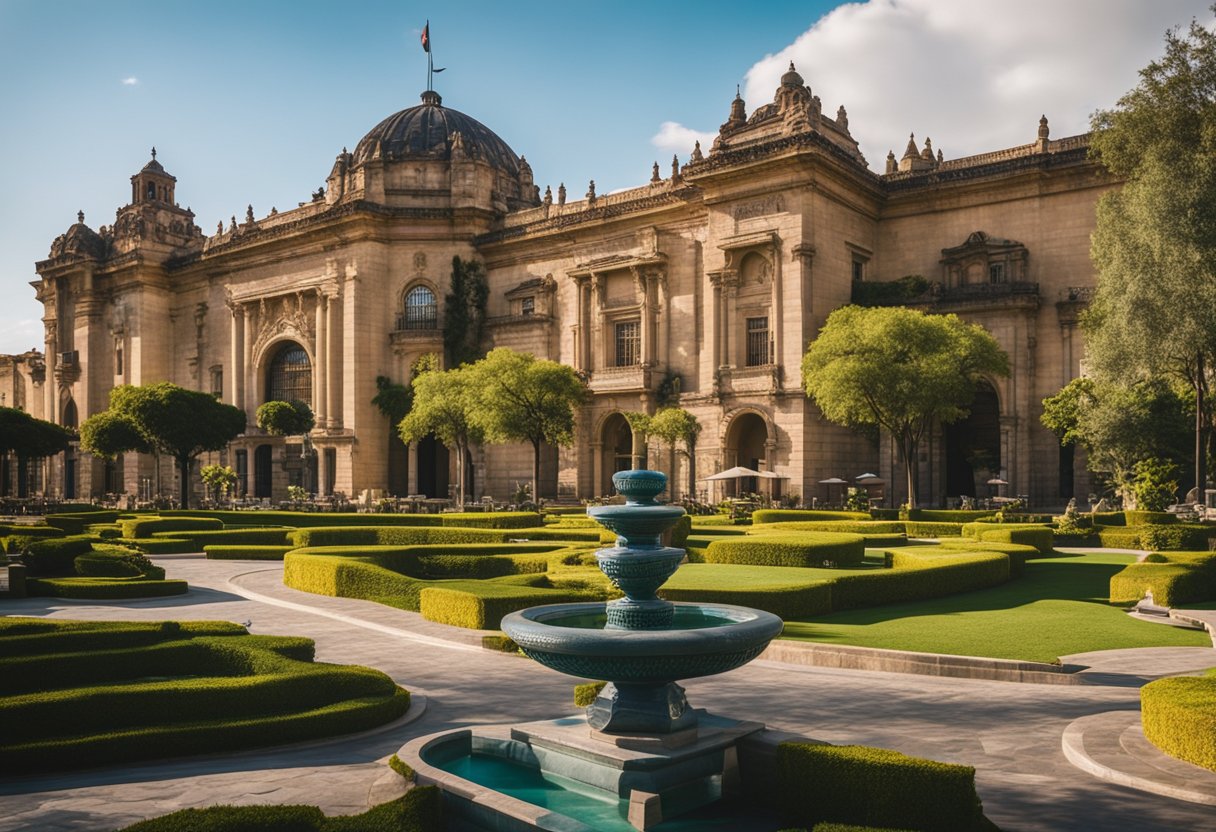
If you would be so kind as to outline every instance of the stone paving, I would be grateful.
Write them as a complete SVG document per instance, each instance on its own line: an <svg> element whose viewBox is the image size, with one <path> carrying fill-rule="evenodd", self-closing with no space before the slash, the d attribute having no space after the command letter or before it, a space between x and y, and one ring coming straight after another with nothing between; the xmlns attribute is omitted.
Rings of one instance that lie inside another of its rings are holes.
<svg viewBox="0 0 1216 832"><path fill-rule="evenodd" d="M191 805L301 802L319 805L329 814L354 813L394 795L400 786L382 762L410 738L465 725L526 722L572 713L572 680L522 658L479 649L478 634L424 622L418 615L362 601L308 595L281 586L281 564L158 558L172 577L188 579L193 589L187 596L108 604L40 598L0 603L0 613L111 620L220 619L251 623L253 633L309 636L317 641L317 660L377 666L426 702L422 714L364 735L277 749L6 780L0 784L0 830L104 830ZM1205 647L1167 651L1111 651L1067 660L1090 665L1096 684L1062 686L976 680L791 665L762 660L722 676L687 682L689 698L696 707L832 742L873 745L940 760L974 765L986 814L1005 830L1216 830L1214 809L1102 781L1067 762L1060 742L1068 726L1083 716L1138 709L1138 686L1144 679L1216 665L1216 651Z"/></svg>

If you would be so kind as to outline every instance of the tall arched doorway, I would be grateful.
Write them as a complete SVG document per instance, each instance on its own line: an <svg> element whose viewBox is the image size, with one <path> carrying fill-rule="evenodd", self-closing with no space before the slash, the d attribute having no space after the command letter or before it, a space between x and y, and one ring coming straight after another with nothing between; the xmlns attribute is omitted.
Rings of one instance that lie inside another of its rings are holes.
<svg viewBox="0 0 1216 832"><path fill-rule="evenodd" d="M418 442L417 459L417 486L420 493L432 498L447 498L449 493L449 449L433 436L428 436Z"/></svg>
<svg viewBox="0 0 1216 832"><path fill-rule="evenodd" d="M988 496L987 479L998 476L1004 464L1001 457L999 400L995 391L988 382L979 382L975 396L969 407L970 415L966 418L943 428L943 436L946 452L946 496Z"/></svg>
<svg viewBox="0 0 1216 832"><path fill-rule="evenodd" d="M278 346L268 364L266 379L266 390L265 401L300 401L312 407L312 371L311 362L305 349L297 343L289 341Z"/></svg>
<svg viewBox="0 0 1216 832"><path fill-rule="evenodd" d="M272 462L272 446L268 444L261 444L254 451L254 498L271 498L273 485Z"/></svg>
<svg viewBox="0 0 1216 832"><path fill-rule="evenodd" d="M78 465L74 446L69 446L64 453L63 464L63 495L65 499L70 500L77 498ZM78 412L74 400L69 397L62 406L61 415L61 422L64 427L74 430L78 427Z"/></svg>
<svg viewBox="0 0 1216 832"><path fill-rule="evenodd" d="M732 421L726 435L724 460L726 468L740 466L758 471L769 470L771 461L767 459L768 428L765 420L760 414L749 412L740 415ZM760 492L759 479L754 476L724 481L728 495L733 496L748 493L756 493Z"/></svg>
<svg viewBox="0 0 1216 832"><path fill-rule="evenodd" d="M633 433L627 421L621 413L613 413L604 420L601 430L602 454L601 468L602 474L598 493L607 497L615 493L612 483L612 475L619 471L630 470L633 466Z"/></svg>

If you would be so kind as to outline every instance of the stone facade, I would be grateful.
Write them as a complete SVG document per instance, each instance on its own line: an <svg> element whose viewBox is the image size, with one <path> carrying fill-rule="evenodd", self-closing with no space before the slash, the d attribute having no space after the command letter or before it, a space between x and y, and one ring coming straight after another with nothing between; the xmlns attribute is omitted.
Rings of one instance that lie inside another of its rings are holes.
<svg viewBox="0 0 1216 832"><path fill-rule="evenodd" d="M613 471L639 462L647 450L634 442L621 414L676 403L695 414L704 428L696 449L698 477L741 464L770 475L752 486L809 500L828 497L819 480L871 472L891 483L887 502L902 501L901 476L889 446L825 422L800 388L800 360L829 313L875 285L914 275L921 290L900 300L926 310L957 313L988 328L1011 357L1012 376L992 380L966 423L937 431L922 450L922 502L986 491L986 478L999 475L1037 504L1060 504L1089 487L1082 465L1062 456L1054 437L1039 426L1040 402L1078 374L1083 348L1075 322L1095 278L1088 254L1097 198L1114 184L1087 156L1087 136L1051 140L1045 118L1032 144L952 161L911 139L901 161L889 154L883 174L871 172L851 134L843 106L831 118L791 65L773 99L749 114L737 95L714 145L625 192L567 200L565 187L539 194L529 165L490 130L425 92L422 104L391 116L337 158L325 187L294 209L233 221L207 237L174 199L175 181L154 158L132 178L132 202L118 211L115 225L92 231L80 217L37 266L54 382L43 385L43 412L56 421L103 410L112 385L166 380L215 393L250 414L250 429L218 458L239 469L246 492L279 499L291 481L352 496L368 489L446 497L456 462L432 442L403 448L373 401L378 375L406 384L414 360L443 350L443 308L453 256L484 262L490 286L484 347L506 346L569 364L585 376L591 393L572 448L546 450L541 495L582 499L607 493ZM529 446L477 447L468 461L474 496L506 497L532 471ZM289 389L310 401L318 421L306 445L263 435L251 424L258 404ZM672 474L674 497L687 493L687 461L666 447L650 446L649 464ZM77 467L77 494L98 494L105 476L100 462L84 459ZM127 493L152 475L151 461L128 456L118 475Z"/></svg>

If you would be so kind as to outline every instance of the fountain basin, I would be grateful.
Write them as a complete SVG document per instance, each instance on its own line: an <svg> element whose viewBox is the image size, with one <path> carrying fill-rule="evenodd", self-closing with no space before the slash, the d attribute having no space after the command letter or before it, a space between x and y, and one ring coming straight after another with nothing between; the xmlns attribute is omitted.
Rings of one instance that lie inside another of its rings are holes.
<svg viewBox="0 0 1216 832"><path fill-rule="evenodd" d="M676 680L717 674L732 670L754 659L784 627L780 618L764 611L722 604L674 603L674 618L669 628L625 631L604 629L607 614L605 602L537 606L503 617L501 628L517 643L526 655L553 669L571 675L617 683L665 684Z"/></svg>

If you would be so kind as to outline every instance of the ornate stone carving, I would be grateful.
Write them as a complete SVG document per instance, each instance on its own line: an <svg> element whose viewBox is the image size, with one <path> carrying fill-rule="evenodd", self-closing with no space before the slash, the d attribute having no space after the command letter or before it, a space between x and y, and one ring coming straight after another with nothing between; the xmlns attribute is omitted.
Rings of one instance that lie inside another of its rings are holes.
<svg viewBox="0 0 1216 832"><path fill-rule="evenodd" d="M732 211L733 218L737 221L784 212L784 200L779 196L776 195L737 204Z"/></svg>

